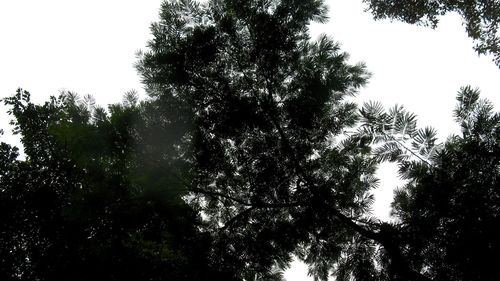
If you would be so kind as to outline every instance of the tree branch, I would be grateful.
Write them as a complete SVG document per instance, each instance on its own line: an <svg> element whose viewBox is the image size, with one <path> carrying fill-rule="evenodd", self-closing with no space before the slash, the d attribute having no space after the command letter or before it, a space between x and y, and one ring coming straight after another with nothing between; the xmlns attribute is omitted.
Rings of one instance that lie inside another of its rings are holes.
<svg viewBox="0 0 500 281"><path fill-rule="evenodd" d="M253 206L253 204L245 201L241 199L235 198L225 194L217 192L205 190L194 186L187 182L183 180L183 179L173 172L169 171L172 175L182 183L189 191L197 193L201 193L206 195L210 195L210 196L219 198L220 197L231 200L245 206Z"/></svg>
<svg viewBox="0 0 500 281"><path fill-rule="evenodd" d="M252 206L239 213L228 221L225 224L221 229L221 230L225 230L227 228L232 224L252 211L257 209L272 208L292 208L297 207L306 206L306 204L302 202L294 202L290 203L264 203L252 205Z"/></svg>

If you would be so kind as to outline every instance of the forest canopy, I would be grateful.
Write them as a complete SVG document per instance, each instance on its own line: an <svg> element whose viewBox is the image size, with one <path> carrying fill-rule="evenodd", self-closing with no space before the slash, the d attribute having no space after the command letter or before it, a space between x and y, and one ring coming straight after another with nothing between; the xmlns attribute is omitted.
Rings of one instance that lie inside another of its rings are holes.
<svg viewBox="0 0 500 281"><path fill-rule="evenodd" d="M461 128L461 135L452 135L443 143L438 142L434 128L418 128L415 115L399 106L386 110L376 101L359 106L350 100L371 77L364 64L350 64L348 56L331 37L324 35L313 41L308 34L310 22L326 22L326 4L320 0L213 0L202 3L187 0L163 2L159 21L151 25L152 39L138 57L137 68L149 97L141 101L135 92L126 93L122 102L101 109L90 96L81 97L68 91L41 104L32 103L28 92L20 89L11 97L2 99L13 119L14 132L21 136L25 157L19 157L19 149L3 142L0 146L0 280L282 280L284 271L295 257L306 263L315 280L498 280L499 227L500 117L491 103L480 98L479 90L468 86L459 89L454 117ZM384 161L396 162L406 184L394 191L393 220L385 223L372 215L373 191L378 185L376 169ZM386 9L380 1L369 2L377 17L390 16L414 23L427 16L430 23L435 24L435 16L449 10L444 4L419 11L393 5ZM490 10L484 9L481 15L490 19Z"/></svg>

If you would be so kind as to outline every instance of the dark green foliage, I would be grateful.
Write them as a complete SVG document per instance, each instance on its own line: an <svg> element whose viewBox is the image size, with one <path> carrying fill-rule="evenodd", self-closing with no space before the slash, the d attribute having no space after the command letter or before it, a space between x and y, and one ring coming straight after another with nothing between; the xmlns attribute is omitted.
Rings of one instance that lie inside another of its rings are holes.
<svg viewBox="0 0 500 281"><path fill-rule="evenodd" d="M459 104L454 114L462 129L462 136L453 136L446 142L445 147L438 155L431 166L413 162L401 164L402 174L409 179L409 183L403 188L397 191L394 204L394 212L404 225L403 232L406 236L405 246L414 267L424 269L435 280L499 280L500 274L496 267L500 261L497 254L500 249L500 220L499 216L500 198L499 182L500 160L500 114L492 112L492 105L486 101L479 99L479 92L469 87L461 89L458 98Z"/></svg>
<svg viewBox="0 0 500 281"><path fill-rule="evenodd" d="M364 0L362 1L369 4L368 8L373 14L376 19L380 19L387 18L400 20L412 24L420 24L429 25L434 28L437 24L440 16L450 12L456 12L461 16L467 32L469 36L477 43L474 48L480 54L493 54L495 63L500 67L500 38L498 34L500 23L500 2L496 0L462 1L438 0L379 0Z"/></svg>
<svg viewBox="0 0 500 281"><path fill-rule="evenodd" d="M384 112L380 105L375 103L366 104L361 112L364 122L354 139L371 143L373 155L381 161L394 161L399 164L400 176L407 180L407 184L396 191L393 206L393 214L397 219L395 223L388 225L386 230L379 233L392 231L393 243L414 272L420 272L431 280L500 280L500 274L496 268L500 261L496 254L500 246L500 220L498 216L500 203L499 177L500 167L500 115L493 112L493 107L488 101L479 99L479 91L467 86L460 90L457 98L458 104L454 115L462 130L462 136L452 136L443 144L437 144L434 129L417 129L415 116L406 112L402 107L396 107L388 113ZM390 274L392 263L385 264L384 259L392 258L383 254L378 258Z"/></svg>
<svg viewBox="0 0 500 281"><path fill-rule="evenodd" d="M165 138L161 140L167 143L150 145L151 140L162 136L165 131L153 126L159 126L157 117L140 113L146 108L135 103L132 94L124 104L111 105L108 114L102 109L92 107L91 98L80 102L75 94L67 93L42 105L35 105L29 102L29 93L19 90L16 96L4 100L11 107L17 132L21 134L26 156L25 160L17 160L17 151L2 142L0 205L1 209L0 268L1 280L208 280L232 280L231 275L219 271L209 258L212 239L205 233L198 231L201 224L196 212L185 204L181 198L185 192L180 182L168 172L183 168L173 160L175 153L164 150L174 145Z"/></svg>
<svg viewBox="0 0 500 281"><path fill-rule="evenodd" d="M365 220L372 199L367 192L377 183L373 176L375 162L354 146L346 146L335 140L344 130L354 125L356 120L356 105L345 101L345 97L355 94L368 76L362 65L353 66L346 63L347 57L332 40L324 36L313 42L308 35L308 24L313 20L325 21L326 10L321 1L211 1L201 4L191 1L165 2L161 14L161 21L153 25L153 39L149 44L149 49L141 55L138 67L151 98L177 105L177 112L192 126L183 137L194 156L190 159L189 189L195 196L191 203L200 207L210 223L210 228L223 253L227 266L243 265L263 279L273 278L276 267L285 269L294 253L308 263L316 279L326 280L334 266L341 261L341 254L362 231L370 232L354 222Z"/></svg>
<svg viewBox="0 0 500 281"><path fill-rule="evenodd" d="M29 101L29 93L22 91L3 101L11 107L16 132L21 134L26 158L19 159L17 150L4 143L0 144L0 280L280 280L294 255L309 265L310 272L316 280L327 280L331 274L338 280L499 280L494 269L499 260L485 258L498 252L498 142L500 118L475 90L464 88L460 95L456 116L464 133L438 146L434 129L417 129L415 116L397 106L386 113L378 103L367 104L358 112L356 105L347 100L364 84L369 75L362 64L348 65L348 58L330 38L321 35L316 41L308 37L310 21L326 21L326 9L321 0L212 0L203 4L185 0L164 2L160 21L152 25L153 38L136 63L150 98L139 104L135 93L127 93L123 103L111 105L107 111L95 106L91 96L82 100L69 92L38 106ZM385 224L370 217L371 189L377 185L374 171L380 161L398 161L402 175L410 182L397 192L393 209L398 221ZM422 4L415 12L407 7L379 12L395 16L399 10L410 23L429 15L429 22L435 23L434 7Z"/></svg>

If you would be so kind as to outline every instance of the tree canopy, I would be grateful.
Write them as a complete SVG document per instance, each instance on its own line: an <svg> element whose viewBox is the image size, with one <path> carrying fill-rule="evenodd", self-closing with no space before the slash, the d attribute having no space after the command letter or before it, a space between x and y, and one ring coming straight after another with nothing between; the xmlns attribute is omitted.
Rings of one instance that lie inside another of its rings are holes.
<svg viewBox="0 0 500 281"><path fill-rule="evenodd" d="M500 239L498 210L500 202L499 192L500 114L493 112L493 105L488 101L479 98L479 90L468 86L460 90L457 97L458 103L454 113L455 119L461 127L462 135L451 135L444 144L438 144L435 137L435 131L429 128L417 129L414 116L401 108L385 113L375 104L366 104L362 111L365 121L360 136L368 137L373 144L379 144L374 150L374 155L380 159L398 162L400 175L407 183L396 190L393 205L393 215L396 219L392 226L397 230L396 240L414 271L421 272L431 280L495 280L499 278L499 274L494 265L500 261L495 255L498 250Z"/></svg>
<svg viewBox="0 0 500 281"><path fill-rule="evenodd" d="M358 226L352 221L361 218L372 199L366 192L374 185L374 164L355 147L336 144L334 138L356 122L356 106L344 100L346 96L353 95L368 77L363 65L350 65L346 63L347 55L339 50L338 45L326 36L312 42L308 34L308 26L311 20L324 21L326 9L321 1L211 1L204 5L189 1L164 3L161 14L163 20L153 25L153 38L139 63L139 70L151 97L179 106L177 115L188 119L192 127L184 137L193 153L188 188L198 195L194 200L203 208L217 240L225 247L228 259L236 260L263 274L271 274L274 267L289 264L292 252L309 262L313 274L325 280L331 267L341 258L341 253L358 234L347 225Z"/></svg>
<svg viewBox="0 0 500 281"><path fill-rule="evenodd" d="M495 267L499 260L494 254L499 251L500 221L498 214L500 200L499 179L500 157L500 115L492 111L493 107L488 101L480 99L478 90L467 87L461 90L457 98L459 103L455 111L455 117L462 130L462 136L451 136L445 144L445 149L438 154L431 166L412 163L401 165L402 173L410 180L406 186L397 190L394 205L394 214L405 224L404 231L409 234L405 239L411 258L416 266L422 268L429 267L428 271L435 280L498 280L499 274ZM417 236L411 236L411 232L420 234Z"/></svg>
<svg viewBox="0 0 500 281"><path fill-rule="evenodd" d="M2 143L0 163L0 272L2 280L279 280L294 256L305 262L316 280L326 280L331 276L337 280L496 280L498 258L488 258L498 251L498 231L499 117L488 102L479 99L479 92L467 86L460 91L455 117L462 127L463 136L452 136L443 144L438 144L433 128L418 129L415 116L398 106L386 112L378 103L369 103L360 108L348 98L355 95L370 76L363 64L348 64L348 55L327 35L312 40L307 29L312 21L326 22L326 7L321 0L214 0L203 2L185 0L163 2L159 22L152 24L152 39L139 55L137 66L149 97L140 103L134 93L127 93L123 102L102 110L90 97L81 98L68 92L41 105L31 104L28 93L22 90L3 102L10 106L16 133L21 134L26 159L19 158L18 149ZM371 216L372 189L378 187L375 172L380 161L396 161L407 184L396 191L393 209L395 221L383 222Z"/></svg>
<svg viewBox="0 0 500 281"><path fill-rule="evenodd" d="M1 144L0 189L1 226L0 239L0 276L2 280L233 280L233 273L220 271L210 260L209 250L213 241L208 234L199 230L202 223L196 211L185 204L181 197L185 194L178 180L164 173L164 169L182 169L182 165L175 163L174 154L162 151L170 159L157 157L159 150L172 146L174 142L168 142L168 135L174 134L172 130L165 131L157 117L151 115L152 110L145 110L146 105L137 104L132 93L124 103L110 106L107 114L102 108L95 108L90 97L80 101L75 94L65 93L41 105L31 103L27 92L20 90L14 96L3 101L12 108L10 112L14 117L15 131L21 134L26 159L18 159L18 150L4 143ZM163 146L153 145L159 139L168 145Z"/></svg>

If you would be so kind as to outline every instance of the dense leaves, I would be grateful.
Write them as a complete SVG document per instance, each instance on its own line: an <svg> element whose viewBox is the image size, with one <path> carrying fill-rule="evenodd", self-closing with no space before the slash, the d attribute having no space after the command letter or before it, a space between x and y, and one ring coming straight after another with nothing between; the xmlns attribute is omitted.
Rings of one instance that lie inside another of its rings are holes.
<svg viewBox="0 0 500 281"><path fill-rule="evenodd" d="M402 163L402 171L409 180L407 185L397 191L394 204L394 212L404 225L408 253L414 266L423 270L435 280L498 280L500 275L495 265L500 262L496 254L500 246L499 214L500 200L499 180L500 162L500 115L492 112L492 105L487 101L479 99L479 92L469 87L461 89L458 98L459 104L454 114L462 129L462 136L452 136L431 166L417 163Z"/></svg>
<svg viewBox="0 0 500 281"><path fill-rule="evenodd" d="M66 93L57 99L53 98L42 106L29 103L29 93L20 90L14 97L5 99L5 103L11 106L16 131L21 134L25 153L25 160L18 159L17 150L2 143L0 204L1 208L0 268L1 280L199 280L214 279L231 280L231 275L216 270L216 265L209 261L210 237L198 230L201 224L196 212L185 204L181 198L185 192L178 180L169 175L168 171L183 168L171 159L175 156L164 149L172 147L173 143L151 146L149 140L160 137L163 132L154 127L155 117L140 113L145 108L134 103L132 94L125 103L111 106L107 115L103 109L93 108L91 97L79 102L77 95Z"/></svg>
<svg viewBox="0 0 500 281"><path fill-rule="evenodd" d="M308 36L308 25L311 20L325 20L325 9L320 1L210 1L202 5L191 0L165 3L161 15L161 21L153 25L153 38L137 66L153 99L176 105L177 114L192 126L183 137L193 156L188 161L192 167L188 175L183 175L192 194L190 203L202 209L218 246L226 257L220 258L233 261L228 267L240 263L263 279L276 278L276 268L283 269L289 264L292 254L309 264L311 274L317 279L326 280L333 271L340 278L393 278L426 280L402 258L400 245L394 242L396 230L390 225L371 220L369 211L373 199L369 192L377 183L374 174L377 162L365 147L345 138L343 134L357 122L356 106L344 100L355 93L368 76L362 65L352 66L346 63L347 57L332 40L324 35L313 41ZM360 253L358 262L352 264L352 258L344 255L350 252ZM374 261L372 255L380 249L384 253L379 261ZM390 267L388 273L379 270L382 265Z"/></svg>
<svg viewBox="0 0 500 281"><path fill-rule="evenodd" d="M397 232L397 244L411 267L432 280L499 280L500 274L495 267L500 261L495 254L499 250L500 238L499 226L500 222L498 215L500 204L499 176L500 168L500 115L493 112L493 106L487 101L479 98L479 91L470 87L463 87L457 96L458 104L454 114L462 130L462 136L453 135L443 144L437 144L433 129L417 129L415 117L398 107L385 113L378 103L366 104L361 112L364 122L353 139L371 143L373 156L382 161L394 161L398 163L401 177L407 180L407 184L396 190L393 205L393 215L398 219L392 226ZM403 118L407 121L397 121Z"/></svg>
<svg viewBox="0 0 500 281"><path fill-rule="evenodd" d="M346 63L347 57L331 39L325 36L313 41L308 36L308 25L311 20L324 21L326 9L320 1L210 1L204 5L193 1L165 2L161 14L161 21L153 25L153 39L141 57L138 67L150 95L155 99L178 105L178 115L186 117L192 127L184 136L193 152L189 184L196 195L192 203L202 207L217 241L226 248L227 259L239 260L250 269L261 273L263 278L273 273L275 267L286 267L294 253L311 264L311 271L317 278L326 279L330 268L340 259L341 251L349 245L356 232L348 228L342 220L349 221L363 217L372 199L367 193L375 184L373 163L352 147L343 147L333 139L356 121L356 106L343 100L356 92L368 76L362 65L353 66Z"/></svg>
<svg viewBox="0 0 500 281"><path fill-rule="evenodd" d="M0 144L0 276L1 280L279 280L294 256L308 264L310 273L317 280L326 280L331 276L337 280L499 280L494 267L498 259L486 257L498 252L499 199L498 188L498 142L500 118L488 102L480 100L478 91L467 87L459 93L456 117L464 132L439 145L433 128L417 129L416 117L399 105L386 112L379 103L366 103L360 110L347 98L356 94L369 76L362 64L353 65L332 39L323 35L313 41L307 30L311 21L326 21L326 8L321 0L213 0L202 3L187 0L164 2L159 22L152 24L152 38L146 50L139 54L138 68L150 98L140 103L134 93L127 93L123 103L112 105L106 110L95 106L92 98L66 93L39 106L29 102L29 93L22 91L3 101L10 106L16 132L22 135L25 157L20 159L18 150L4 143ZM371 217L372 189L378 185L374 173L381 161L396 161L407 184L396 191L393 222L381 222ZM429 13L431 24L436 14L426 8L416 18L409 14L404 19L413 23ZM413 12L406 6L394 10L402 13Z"/></svg>

